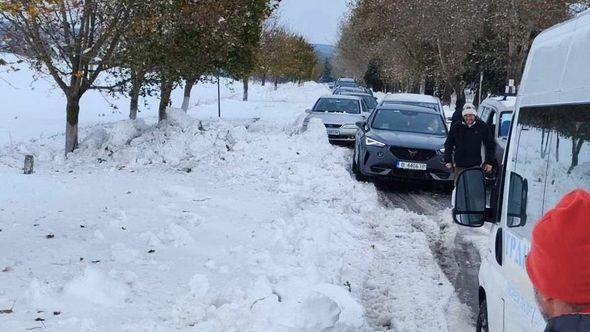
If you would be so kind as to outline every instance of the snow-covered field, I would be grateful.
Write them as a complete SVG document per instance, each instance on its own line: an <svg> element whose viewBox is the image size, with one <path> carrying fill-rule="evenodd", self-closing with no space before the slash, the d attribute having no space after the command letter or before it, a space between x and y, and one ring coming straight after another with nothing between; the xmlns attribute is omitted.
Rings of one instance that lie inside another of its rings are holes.
<svg viewBox="0 0 590 332"><path fill-rule="evenodd" d="M304 113L320 95L330 92L325 86L312 83L279 86L279 91L253 84L249 103L241 101L240 83L223 82L222 119L216 119L216 85L197 85L189 114L172 109L168 122L155 125L156 100L148 99L138 121L126 120L126 99L109 101L120 108L113 111L98 93L82 99L80 148L66 159L63 155L65 113L60 93L43 79L30 86L30 72L25 69L16 73L1 73L0 96L6 102L0 111L0 303L0 331L20 331L37 328L49 331L370 331L391 329L395 331L465 331L471 329L467 308L459 303L453 288L437 264L430 247L433 241L451 241L453 227L448 210L433 218L382 206L373 185L354 181L349 172L350 149L329 145L323 124L312 121L306 133L299 130ZM23 175L21 169L25 153L35 155L35 174ZM181 91L175 91L174 102L181 103Z"/></svg>

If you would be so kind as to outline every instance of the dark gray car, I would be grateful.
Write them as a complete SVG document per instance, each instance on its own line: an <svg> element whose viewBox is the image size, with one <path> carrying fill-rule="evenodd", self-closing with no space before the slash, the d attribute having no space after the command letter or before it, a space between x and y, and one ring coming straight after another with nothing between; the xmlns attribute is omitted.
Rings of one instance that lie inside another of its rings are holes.
<svg viewBox="0 0 590 332"><path fill-rule="evenodd" d="M453 176L443 163L444 145L448 132L444 119L440 113L430 108L398 104L382 104L371 114L367 121L357 123L361 130L357 131L352 165L352 169L357 179L362 180L368 177L378 177L411 180L423 180L442 181L449 185L453 184Z"/></svg>

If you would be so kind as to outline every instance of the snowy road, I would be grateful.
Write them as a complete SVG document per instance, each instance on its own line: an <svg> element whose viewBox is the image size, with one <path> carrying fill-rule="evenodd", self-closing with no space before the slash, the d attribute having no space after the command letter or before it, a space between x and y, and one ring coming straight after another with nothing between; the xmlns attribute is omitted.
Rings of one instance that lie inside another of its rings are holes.
<svg viewBox="0 0 590 332"><path fill-rule="evenodd" d="M478 271L481 259L478 251L472 242L464 238L470 230L458 226L453 242L436 241L431 247L439 265L453 285L461 302L469 307L471 311L471 317L475 323L478 308ZM451 208L451 194L433 186L399 182L377 182L376 187L379 191L379 196L383 204L388 207L395 207L420 214L433 216L444 210ZM441 238L446 230L447 224L440 224ZM449 213L448 218L452 218Z"/></svg>
<svg viewBox="0 0 590 332"><path fill-rule="evenodd" d="M121 112L110 112L98 96L89 95L84 104L79 150L64 159L62 99L46 84L39 83L35 91L28 87L26 69L15 73L9 81L20 89L4 89L6 100L44 102L43 114L34 104L16 103L3 109L0 143L0 176L4 181L0 196L0 259L4 287L0 287L0 309L11 313L0 315L0 331L43 328L49 331L242 331L316 331L326 329L338 331L472 331L474 322L467 304L470 288L460 279L477 280L456 262L464 260L471 247L454 244L460 228L451 222L447 194L409 191L356 182L350 175L350 149L334 147L327 142L325 128L319 121L300 133L303 110L328 90L311 82L303 86L281 85L278 90L253 84L250 102L242 102L240 92L230 81L224 83L222 93L224 119L217 119L216 87L210 84L199 85L188 115L171 109L167 123L154 126L157 107L145 108L140 121L127 121ZM35 175L22 176L23 154L35 155ZM126 102L123 97L118 102L122 108Z"/></svg>

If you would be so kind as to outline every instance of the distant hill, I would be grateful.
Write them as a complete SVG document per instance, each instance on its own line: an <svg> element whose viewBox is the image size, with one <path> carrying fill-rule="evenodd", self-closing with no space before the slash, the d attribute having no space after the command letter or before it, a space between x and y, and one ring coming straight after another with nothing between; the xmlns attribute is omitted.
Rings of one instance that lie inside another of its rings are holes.
<svg viewBox="0 0 590 332"><path fill-rule="evenodd" d="M326 58L331 58L334 56L336 49L334 46L325 44L313 44L312 46L314 47L319 56L325 59Z"/></svg>

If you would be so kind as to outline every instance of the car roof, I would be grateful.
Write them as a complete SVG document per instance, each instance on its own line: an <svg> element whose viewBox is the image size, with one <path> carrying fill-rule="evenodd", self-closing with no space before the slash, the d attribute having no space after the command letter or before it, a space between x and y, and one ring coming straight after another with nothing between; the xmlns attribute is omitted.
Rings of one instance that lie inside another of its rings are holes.
<svg viewBox="0 0 590 332"><path fill-rule="evenodd" d="M509 110L514 111L517 99L516 96L506 96L508 97L500 96L491 96L487 98L481 103L481 105L490 104L500 104L505 108Z"/></svg>
<svg viewBox="0 0 590 332"><path fill-rule="evenodd" d="M409 111L413 111L433 114L440 115L440 112L428 107L419 106L402 104L382 104L375 109L377 110L394 110Z"/></svg>
<svg viewBox="0 0 590 332"><path fill-rule="evenodd" d="M361 91L365 92L364 88L360 87L349 87L343 86L345 87L338 87L333 91Z"/></svg>
<svg viewBox="0 0 590 332"><path fill-rule="evenodd" d="M384 97L383 102L394 101L413 101L418 102L435 103L439 104L439 98L429 95L420 94L402 93L396 93L394 94L388 94Z"/></svg>
<svg viewBox="0 0 590 332"><path fill-rule="evenodd" d="M338 81L341 82L354 82L356 81L352 78L339 78Z"/></svg>
<svg viewBox="0 0 590 332"><path fill-rule="evenodd" d="M343 91L341 92L345 95L358 96L366 97L364 96L373 97L371 94L363 91L358 90L356 91Z"/></svg>
<svg viewBox="0 0 590 332"><path fill-rule="evenodd" d="M356 100L362 100L362 98L358 96L344 95L325 95L319 98L320 99L339 99Z"/></svg>

